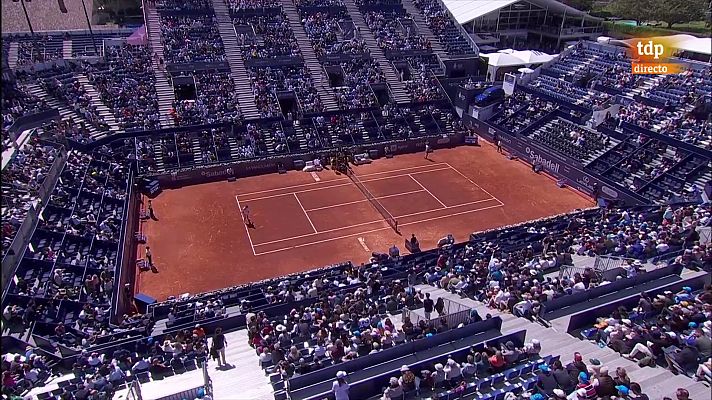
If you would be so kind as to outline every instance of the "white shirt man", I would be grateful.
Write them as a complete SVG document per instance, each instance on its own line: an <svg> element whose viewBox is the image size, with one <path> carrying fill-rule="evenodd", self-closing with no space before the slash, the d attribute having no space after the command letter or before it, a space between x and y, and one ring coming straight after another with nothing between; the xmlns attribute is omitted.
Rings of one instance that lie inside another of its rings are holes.
<svg viewBox="0 0 712 400"><path fill-rule="evenodd" d="M572 286L572 294L575 294L584 292L586 290L585 286L583 282L578 282Z"/></svg>

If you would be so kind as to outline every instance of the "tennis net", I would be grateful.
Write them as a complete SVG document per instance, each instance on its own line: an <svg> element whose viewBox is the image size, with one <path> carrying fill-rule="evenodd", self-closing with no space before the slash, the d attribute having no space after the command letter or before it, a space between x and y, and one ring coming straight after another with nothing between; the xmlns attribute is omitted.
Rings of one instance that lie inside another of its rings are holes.
<svg viewBox="0 0 712 400"><path fill-rule="evenodd" d="M352 181L355 185L363 194L376 210L377 210L396 233L399 233L398 226L398 222L394 216L386 209L366 187L354 173L351 168L347 168L346 174Z"/></svg>

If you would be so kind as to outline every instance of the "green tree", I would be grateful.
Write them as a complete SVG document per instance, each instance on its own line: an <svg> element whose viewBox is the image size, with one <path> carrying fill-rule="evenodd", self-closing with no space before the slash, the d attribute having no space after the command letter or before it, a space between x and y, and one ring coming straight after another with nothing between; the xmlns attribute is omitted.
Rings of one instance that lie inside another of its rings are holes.
<svg viewBox="0 0 712 400"><path fill-rule="evenodd" d="M658 0L613 0L606 10L616 17L635 21L636 25L640 25L640 22L649 20L651 16L651 6L653 1L660 1Z"/></svg>
<svg viewBox="0 0 712 400"><path fill-rule="evenodd" d="M675 24L688 22L702 19L709 6L707 0L653 0L650 8L651 14L649 18L658 21L664 21L669 29Z"/></svg>
<svg viewBox="0 0 712 400"><path fill-rule="evenodd" d="M564 3L575 8L579 10L585 11L589 11L593 9L594 0L565 0Z"/></svg>

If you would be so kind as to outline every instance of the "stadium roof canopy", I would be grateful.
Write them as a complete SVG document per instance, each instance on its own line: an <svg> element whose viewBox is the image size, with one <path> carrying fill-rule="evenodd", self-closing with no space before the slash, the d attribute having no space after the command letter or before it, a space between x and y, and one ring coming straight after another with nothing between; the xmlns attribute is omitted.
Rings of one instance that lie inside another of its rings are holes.
<svg viewBox="0 0 712 400"><path fill-rule="evenodd" d="M585 16L590 19L598 19L584 12L554 0L442 0L445 5L453 15L458 23L463 24L467 24L475 19L503 8L516 3L525 1L540 7L544 9L548 9L553 12L564 13L569 16Z"/></svg>
<svg viewBox="0 0 712 400"><path fill-rule="evenodd" d="M524 66L544 63L554 59L558 55L552 55L536 51L520 51L509 49L505 49L495 53L481 54L481 56L487 58L489 65L498 67L511 66Z"/></svg>

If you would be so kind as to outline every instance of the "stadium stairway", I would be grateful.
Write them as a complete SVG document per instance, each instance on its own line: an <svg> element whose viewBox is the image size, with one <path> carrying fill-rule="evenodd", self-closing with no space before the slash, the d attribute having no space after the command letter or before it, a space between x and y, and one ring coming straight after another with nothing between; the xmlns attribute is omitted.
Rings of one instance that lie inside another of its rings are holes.
<svg viewBox="0 0 712 400"><path fill-rule="evenodd" d="M418 33L422 35L430 41L433 53L438 55L442 59L449 59L447 51L443 47L438 37L433 32L428 25L425 18L418 8L413 4L412 0L402 0L402 5L406 12L410 14L416 24L418 29Z"/></svg>
<svg viewBox="0 0 712 400"><path fill-rule="evenodd" d="M282 3L282 8L288 18L289 23L294 35L298 42L303 57L305 66L311 75L322 102L326 108L326 111L338 111L339 109L334 97L326 83L326 75L322 66L319 62L311 44L310 40L301 24L301 20L297 9L292 2L286 1Z"/></svg>
<svg viewBox="0 0 712 400"><path fill-rule="evenodd" d="M83 116L63 102L50 95L41 87L35 83L29 83L26 85L29 92L34 95L46 100L48 105L57 109L59 112L61 120L67 120L71 118L75 121L79 121L84 122L93 139L99 139L103 137L107 134L99 130L87 121Z"/></svg>
<svg viewBox="0 0 712 400"><path fill-rule="evenodd" d="M63 46L62 51L63 57L65 60L73 57L72 46L72 42L71 38L69 39L64 39L63 42Z"/></svg>
<svg viewBox="0 0 712 400"><path fill-rule="evenodd" d="M163 150L161 146L160 145L160 138L159 140L155 140L153 143L154 158L156 163L156 168L158 172L162 172L165 171L165 167Z"/></svg>
<svg viewBox="0 0 712 400"><path fill-rule="evenodd" d="M91 97L91 102L97 109L98 113L110 127L110 131L109 134L115 133L119 131L118 122L117 122L113 113L109 108L101 99L99 94L91 83L86 75L82 74L77 74L77 80L81 86L85 89L87 94Z"/></svg>
<svg viewBox="0 0 712 400"><path fill-rule="evenodd" d="M618 366L625 368L632 380L641 384L644 392L651 398L674 397L676 388L682 387L687 389L690 393L690 398L709 398L709 388L700 382L696 382L684 375L675 375L663 367L652 368L648 367L641 368L636 363L626 359L608 347L600 347L594 343L580 340L555 327L547 328L540 324L532 322L525 318L519 318L509 313L502 313L497 310L486 307L483 303L469 299L429 285L416 285L416 289L421 289L423 293L431 293L431 298L443 297L475 308L483 319L486 314L499 317L504 321L501 330L503 335L526 329L528 342L534 339L539 339L542 347L541 354L561 355L562 363L566 364L572 360L574 352L580 352L588 365L590 359L595 358L601 361L613 374Z"/></svg>
<svg viewBox="0 0 712 400"><path fill-rule="evenodd" d="M225 51L237 94L240 110L244 118L249 119L256 119L260 117L259 111L255 103L252 89L248 73L242 57L241 51L238 44L234 26L227 7L223 0L212 0L213 8L215 12L216 20L223 43Z"/></svg>
<svg viewBox="0 0 712 400"><path fill-rule="evenodd" d="M363 16L353 0L344 0L344 4L349 14L355 17L353 21L359 32L359 35L365 42L370 51L372 58L378 63L386 78L386 81L390 88L393 99L397 104L407 104L411 103L411 99L406 91L405 86L392 64L386 57L384 52L378 45Z"/></svg>
<svg viewBox="0 0 712 400"><path fill-rule="evenodd" d="M8 53L8 64L10 68L16 68L17 66L19 54L19 44L16 42L12 42L11 41L10 46Z"/></svg>
<svg viewBox="0 0 712 400"><path fill-rule="evenodd" d="M230 367L218 369L216 361L210 360L208 364L208 372L213 384L213 399L250 400L268 400L273 399L272 388L264 371L259 365L255 350L248 345L247 330L243 329L225 334L228 345L226 349L226 360ZM161 380L155 380L141 385L141 391L144 399L153 399L199 386L203 382L202 369L198 369L169 377ZM126 389L117 392L115 398L121 399L126 398Z"/></svg>
<svg viewBox="0 0 712 400"><path fill-rule="evenodd" d="M175 94L172 85L166 72L162 70L158 60L152 57L152 64L155 80L155 89L157 94L160 119L160 125L164 128L174 126L174 121L170 113L175 99ZM149 46L159 59L164 59L164 51L161 39L160 26L160 18L157 12L155 4L147 1L143 3L146 14L146 29Z"/></svg>
<svg viewBox="0 0 712 400"><path fill-rule="evenodd" d="M294 126L295 134L299 141L299 145L301 149L307 149L307 143L306 136L302 127L301 124L296 124L295 122Z"/></svg>
<svg viewBox="0 0 712 400"><path fill-rule="evenodd" d="M154 68L155 82L155 88L158 100L158 105L160 117L160 123L163 128L170 127L175 125L174 120L171 114L171 110L173 109L173 103L175 100L175 93L172 85L169 81L167 74Z"/></svg>

